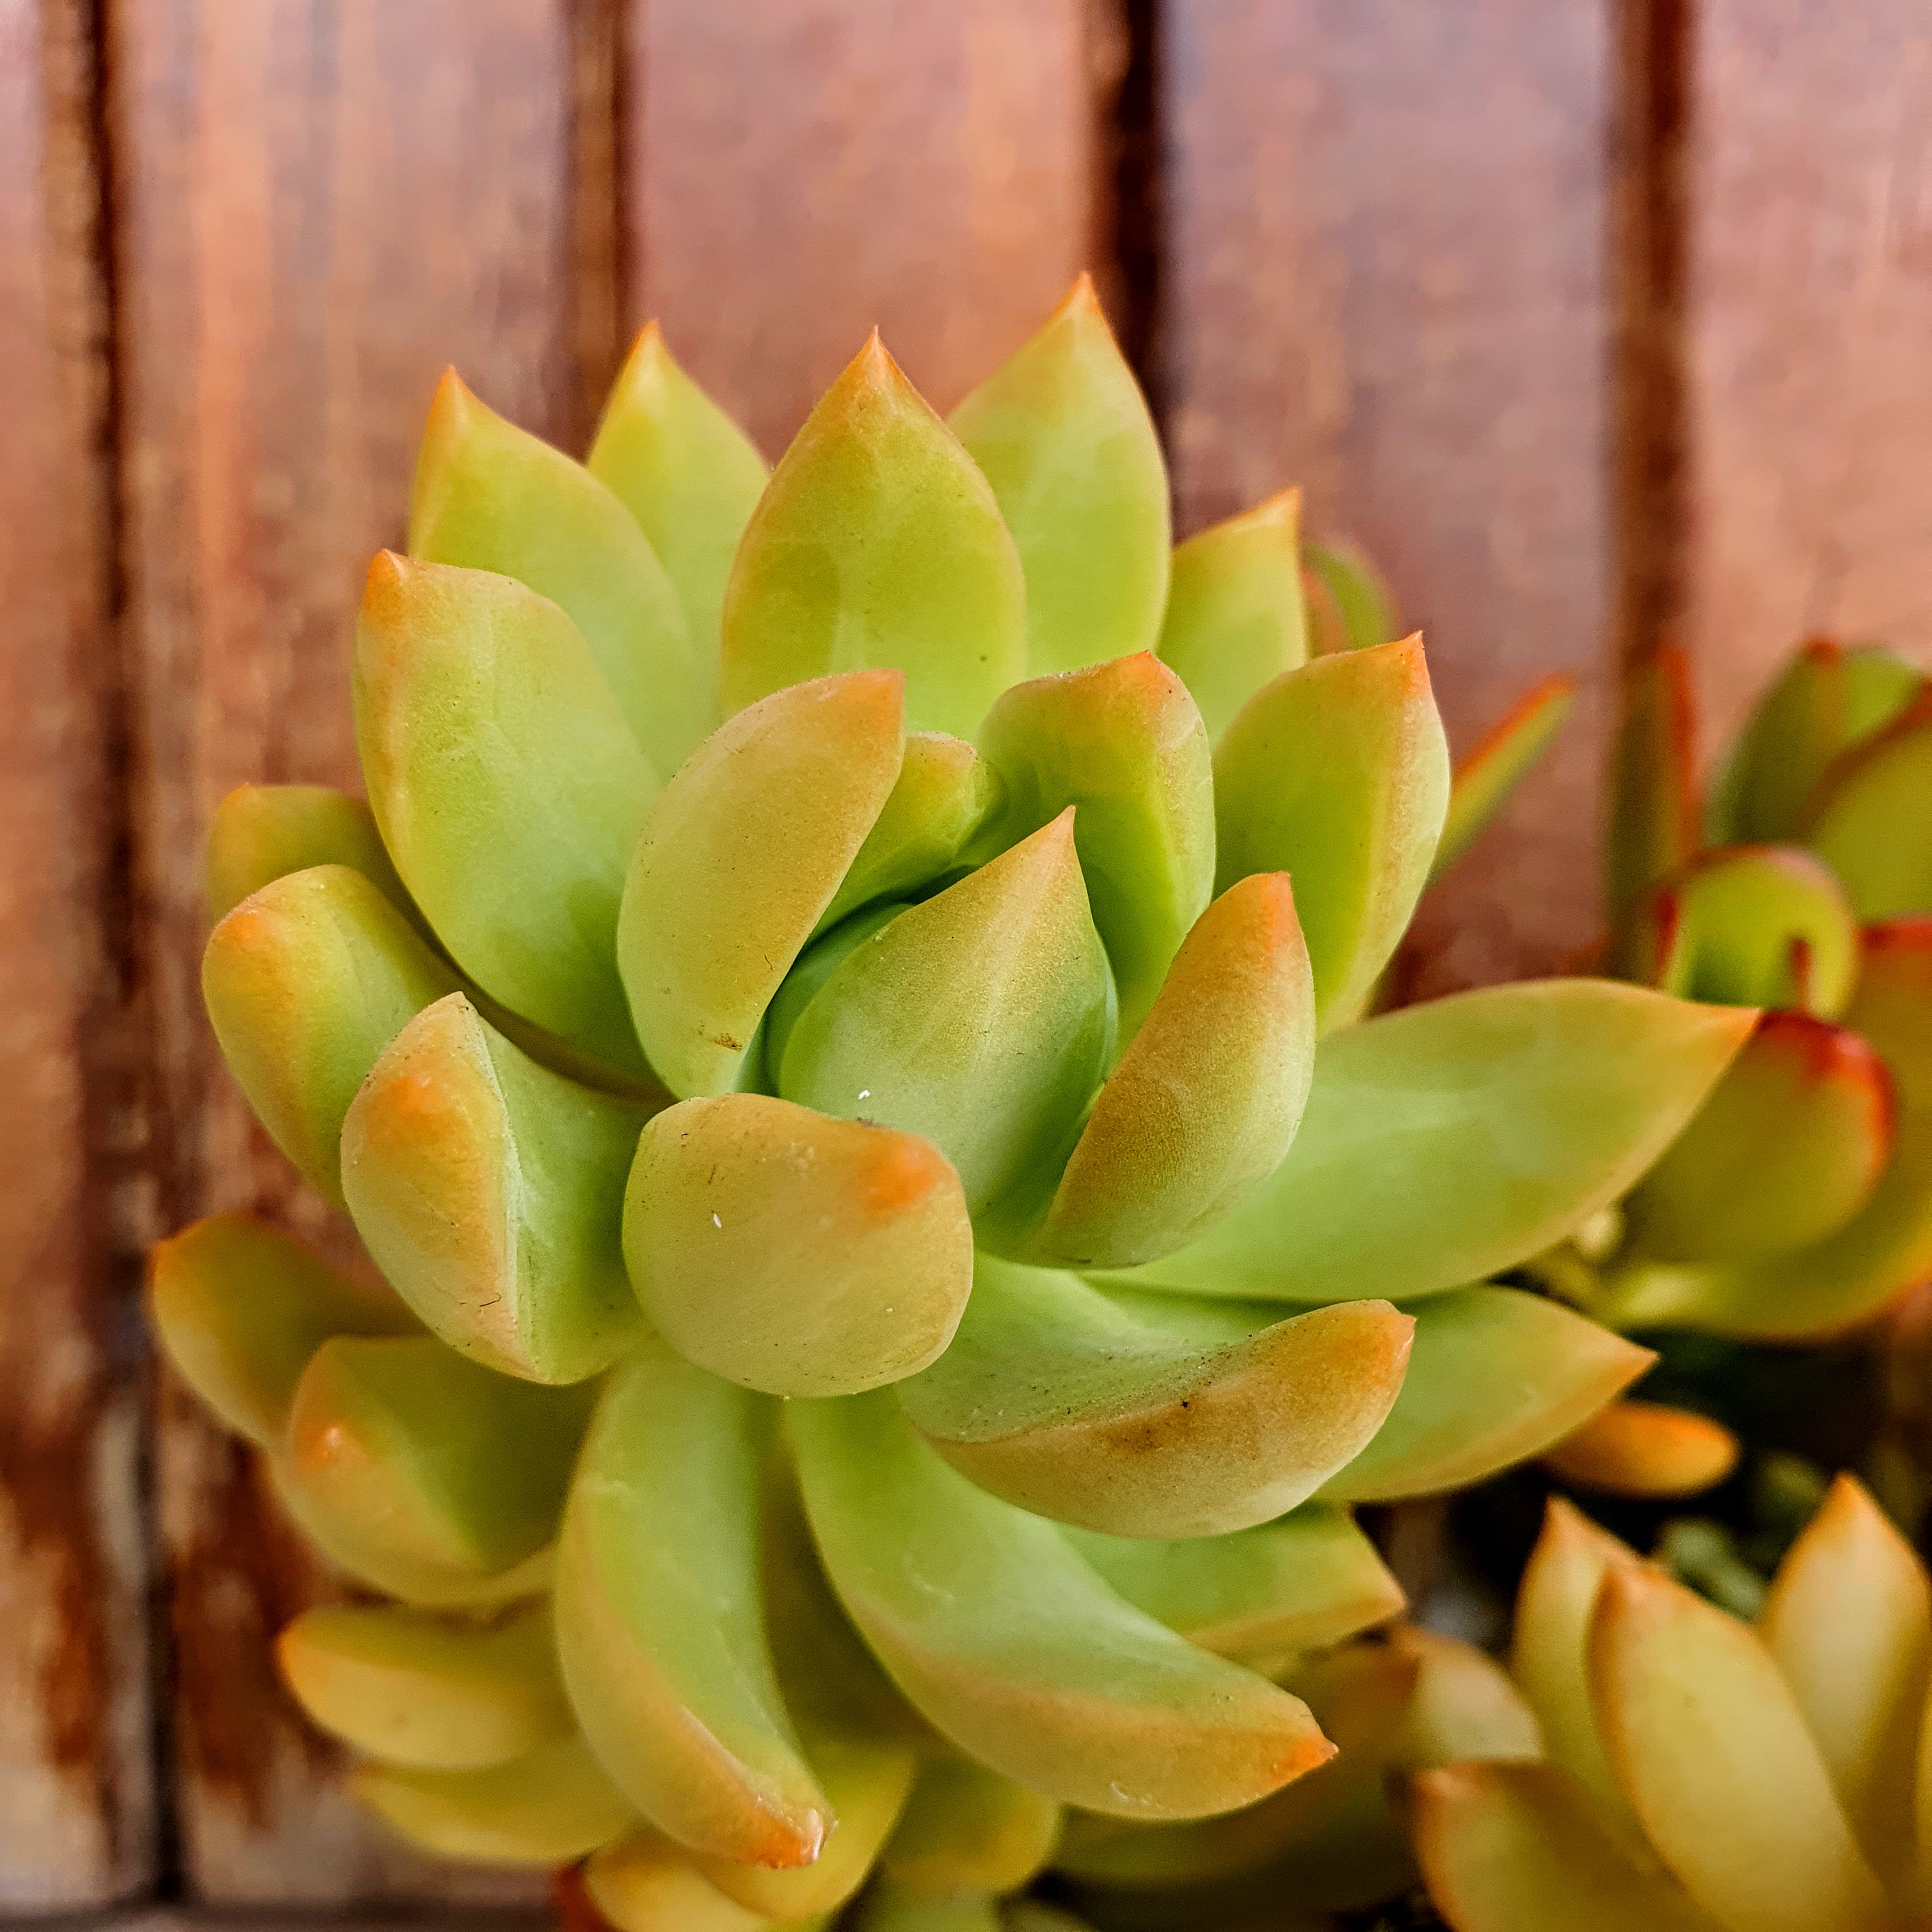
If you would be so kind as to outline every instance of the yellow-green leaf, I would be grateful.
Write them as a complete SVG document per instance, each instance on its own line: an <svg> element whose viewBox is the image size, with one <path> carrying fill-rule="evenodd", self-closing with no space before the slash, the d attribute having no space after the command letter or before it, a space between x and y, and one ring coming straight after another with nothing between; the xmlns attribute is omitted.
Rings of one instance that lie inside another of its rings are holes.
<svg viewBox="0 0 1932 1932"><path fill-rule="evenodd" d="M1605 850L1607 911L1612 926L1619 924L1644 894L1690 860L1698 844L1694 718L1688 663L1679 649L1661 644L1624 679L1622 711L1612 759L1612 807Z"/></svg>
<svg viewBox="0 0 1932 1932"><path fill-rule="evenodd" d="M1049 1860L1058 1836L1063 1814L1060 1805L970 1761L938 1757L923 1766L906 1810L880 1858L880 1871L891 1883L906 1891L934 1898L966 1891L1001 1894L1019 1891L1034 1878Z"/></svg>
<svg viewBox="0 0 1932 1932"><path fill-rule="evenodd" d="M1576 686L1574 678L1559 673L1545 678L1529 690L1454 766L1443 829L1431 866L1432 880L1447 872L1502 810L1520 782L1539 762L1574 709Z"/></svg>
<svg viewBox="0 0 1932 1932"><path fill-rule="evenodd" d="M262 886L290 873L326 864L344 865L368 878L428 939L431 932L395 872L369 806L362 800L327 785L242 785L225 796L211 820L206 854L207 904L211 926Z"/></svg>
<svg viewBox="0 0 1932 1932"><path fill-rule="evenodd" d="M1905 710L1880 731L1844 752L1826 772L1802 818L1801 835L1838 875L1860 920L1880 922L1932 912L1932 814L1925 807L1932 790L1932 686L1926 686Z"/></svg>

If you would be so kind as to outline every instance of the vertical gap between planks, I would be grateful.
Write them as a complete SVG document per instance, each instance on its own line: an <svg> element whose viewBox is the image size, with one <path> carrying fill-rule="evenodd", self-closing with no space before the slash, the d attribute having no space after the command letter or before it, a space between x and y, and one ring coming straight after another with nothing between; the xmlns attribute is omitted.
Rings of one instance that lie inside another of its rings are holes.
<svg viewBox="0 0 1932 1932"><path fill-rule="evenodd" d="M626 0L570 0L568 22L572 89L570 159L573 176L568 251L564 271L574 369L567 428L572 454L583 454L626 346L620 333L626 291L619 203L622 154L622 40Z"/></svg>
<svg viewBox="0 0 1932 1932"><path fill-rule="evenodd" d="M1101 184L1104 224L1111 232L1096 239L1096 254L1110 263L1118 292L1119 331L1123 350L1141 383L1165 441L1166 427L1166 373L1162 362L1162 274L1165 261L1161 0L1115 0L1120 68L1110 112L1104 98L1100 104L1104 152L1112 158L1111 176Z"/></svg>
<svg viewBox="0 0 1932 1932"><path fill-rule="evenodd" d="M1686 188L1684 174L1696 0L1619 0L1618 151L1610 244L1618 328L1614 383L1618 439L1613 493L1617 554L1613 634L1617 670L1625 676L1678 629L1684 610L1688 474L1685 445Z"/></svg>

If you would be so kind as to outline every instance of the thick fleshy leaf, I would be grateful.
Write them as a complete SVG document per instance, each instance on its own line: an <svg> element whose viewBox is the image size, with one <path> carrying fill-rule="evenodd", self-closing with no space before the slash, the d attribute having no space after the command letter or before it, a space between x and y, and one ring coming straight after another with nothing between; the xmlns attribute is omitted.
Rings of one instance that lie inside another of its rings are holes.
<svg viewBox="0 0 1932 1932"><path fill-rule="evenodd" d="M1259 1870L1324 1837L1346 1838L1359 1820L1358 1798L1365 1784L1380 1797L1381 1774L1414 1692L1415 1661L1382 1645L1351 1646L1306 1665L1288 1679L1292 1688L1304 1697L1337 1748L1335 1758L1262 1802L1229 1814L1186 1823L1147 1826L1082 1814L1070 1817L1055 1865L1078 1879L1108 1887L1118 1898L1142 1888L1152 1892L1229 1879ZM1306 1886L1277 1890L1314 1904ZM1204 1910L1195 1924L1220 1925L1220 1919Z"/></svg>
<svg viewBox="0 0 1932 1932"><path fill-rule="evenodd" d="M1733 1932L1881 1932L1894 1924L1878 1882L1857 1846L1800 1709L1765 1646L1748 1625L1647 1567L1612 1566L1605 1577L1589 1642L1592 1695L1608 1756L1653 1847L1696 1900Z"/></svg>
<svg viewBox="0 0 1932 1932"><path fill-rule="evenodd" d="M1646 892L1687 863L1698 848L1695 724L1688 664L1680 649L1667 644L1660 645L1624 678L1622 711L1612 760L1612 808L1605 850L1607 910L1612 926L1618 925Z"/></svg>
<svg viewBox="0 0 1932 1932"><path fill-rule="evenodd" d="M718 1891L764 1919L791 1923L836 1912L864 1883L906 1806L919 1766L910 1744L844 1733L807 1736L806 1756L835 1821L819 1856L808 1864L776 1869L722 1858L700 1858L698 1868Z"/></svg>
<svg viewBox="0 0 1932 1932"><path fill-rule="evenodd" d="M1025 576L1028 667L1035 674L1067 671L1154 647L1168 595L1170 538L1168 483L1160 442L1144 396L1107 323L1089 276L1083 274L1044 326L954 408L950 424L988 479L1018 549Z"/></svg>
<svg viewBox="0 0 1932 1932"><path fill-rule="evenodd" d="M349 1774L348 1789L404 1838L440 1858L494 1864L550 1866L580 1857L625 1831L634 1816L579 1738L574 1736L548 1744L508 1764L476 1771L418 1770L379 1764L365 1765Z"/></svg>
<svg viewBox="0 0 1932 1932"><path fill-rule="evenodd" d="M1386 1302L1348 1302L1271 1324L1225 1302L1189 1305L1177 1297L1148 1297L1162 1327L1070 1274L1018 1267L982 1256L958 1336L935 1364L899 1387L899 1400L922 1434L954 1467L993 1493L1041 1515L1121 1537L1212 1537L1267 1522L1295 1507L1359 1453L1383 1424L1401 1386L1412 1323Z"/></svg>
<svg viewBox="0 0 1932 1932"><path fill-rule="evenodd" d="M1522 1694L1500 1664L1473 1643L1420 1625L1401 1624L1389 1633L1388 1644L1397 1656L1412 1659L1416 1667L1415 1684L1391 1753L1395 1761L1409 1769L1424 1769L1463 1760L1536 1760L1544 1755L1540 1723Z"/></svg>
<svg viewBox="0 0 1932 1932"><path fill-rule="evenodd" d="M1456 1286L1520 1263L1558 1240L1626 1191L1683 1128L1750 1030L1754 1015L1694 1006L1607 981L1558 980L1486 988L1413 1007L1342 1030L1322 1042L1300 1128L1280 1168L1246 1204L1185 1250L1116 1279L1210 1294L1316 1300L1360 1295L1402 1299Z"/></svg>
<svg viewBox="0 0 1932 1932"><path fill-rule="evenodd" d="M508 1007L588 1052L627 1070L640 1067L613 952L626 865L658 780L633 740L588 649L563 610L507 577L412 561L385 551L371 565L356 628L354 681L358 746L376 818L402 878L454 960Z"/></svg>
<svg viewBox="0 0 1932 1932"><path fill-rule="evenodd" d="M1217 740L1249 698L1278 676L1307 662L1308 621L1300 560L1300 491L1291 488L1190 538L1174 550L1168 602L1159 645L1160 656L1183 679L1202 716L1210 740Z"/></svg>
<svg viewBox="0 0 1932 1932"><path fill-rule="evenodd" d="M1004 780L1004 804L993 832L1002 844L1014 843L1075 808L1074 836L1096 926L1107 950L1118 990L1122 1039L1131 1036L1159 992L1170 962L1210 898L1215 874L1214 772L1208 737L1199 714L1178 676L1145 651L1082 670L1031 680L1006 692L992 708L980 734L980 752Z"/></svg>
<svg viewBox="0 0 1932 1932"><path fill-rule="evenodd" d="M358 1281L333 1268L311 1249L250 1216L237 1214L210 1216L154 1246L148 1262L148 1300L154 1325L174 1368L226 1426L265 1448L280 1446L296 1384L315 1350L334 1335L398 1336L420 1332L416 1318L387 1288Z"/></svg>
<svg viewBox="0 0 1932 1932"><path fill-rule="evenodd" d="M322 1605L308 1610L281 1631L275 1653L284 1681L311 1720L364 1754L390 1763L426 1769L472 1770L508 1762L575 1729L557 1671L548 1604L524 1606L498 1622L478 1622L398 1606Z"/></svg>
<svg viewBox="0 0 1932 1932"><path fill-rule="evenodd" d="M826 910L893 790L902 759L902 681L896 672L874 670L824 678L784 690L738 713L709 738L652 805L630 863L617 934L616 960L639 1036L655 1070L680 1097L725 1092L746 1082L747 1060L766 1007Z"/></svg>
<svg viewBox="0 0 1932 1932"><path fill-rule="evenodd" d="M1914 1792L1922 1722L1932 1672L1932 1591L1918 1556L1852 1477L1840 1475L1822 1507L1784 1558L1759 1622L1763 1639L1790 1688L1868 1859L1889 1882L1902 1886L1913 1873L1916 1857Z"/></svg>
<svg viewBox="0 0 1932 1932"><path fill-rule="evenodd" d="M779 464L746 530L726 592L722 621L723 701L728 712L800 681L861 668L896 668L904 672L908 725L970 739L992 699L1024 673L1027 595L1019 555L987 478L884 349L876 332L816 406Z"/></svg>
<svg viewBox="0 0 1932 1932"><path fill-rule="evenodd" d="M1574 708L1576 680L1560 673L1546 678L1532 688L1454 766L1442 832L1432 862L1430 878L1441 878L1500 813L1518 785L1540 760Z"/></svg>
<svg viewBox="0 0 1932 1932"><path fill-rule="evenodd" d="M772 1922L766 1915L748 1910L718 1890L692 1862L688 1852L647 1826L595 1852L582 1870L583 1889L602 1922L614 1932L765 1932Z"/></svg>
<svg viewBox="0 0 1932 1932"><path fill-rule="evenodd" d="M425 1009L388 1046L348 1110L342 1136L343 1190L358 1232L379 1268L423 1321L451 1347L490 1368L542 1383L572 1383L602 1371L636 1334L640 1318L625 1272L619 1236L624 1188L646 1110L578 1085L532 1061L484 1022L460 993Z"/></svg>
<svg viewBox="0 0 1932 1932"><path fill-rule="evenodd" d="M1004 787L993 768L964 742L940 732L908 734L898 776L887 800L816 928L821 934L855 910L876 901L910 896L962 863L1000 806Z"/></svg>
<svg viewBox="0 0 1932 1932"><path fill-rule="evenodd" d="M582 637L638 742L659 778L668 778L716 721L708 646L692 636L672 581L634 516L614 493L580 464L488 410L450 370L442 380L426 426L412 490L407 550L413 559L512 577L562 608Z"/></svg>
<svg viewBox="0 0 1932 1932"><path fill-rule="evenodd" d="M1371 558L1358 544L1343 542L1305 545L1304 551L1310 622L1316 649L1324 655L1378 647L1397 636L1399 620L1394 591Z"/></svg>
<svg viewBox="0 0 1932 1932"><path fill-rule="evenodd" d="M202 960L201 984L208 1014L230 1070L274 1142L327 1199L342 1205L338 1148L343 1118L356 1090L388 1042L417 1012L456 988L458 980L377 888L358 872L329 864L282 877L242 902L213 929Z"/></svg>
<svg viewBox="0 0 1932 1932"><path fill-rule="evenodd" d="M1892 1159L1864 1206L1844 1226L1820 1242L1776 1256L1696 1268L1640 1264L1610 1275L1602 1307L1622 1323L1689 1324L1721 1334L1770 1338L1817 1336L1860 1322L1897 1293L1932 1270L1932 920L1874 927L1867 932L1858 991L1844 1022L1876 1049L1890 1072L1898 1108Z"/></svg>
<svg viewBox="0 0 1932 1932"><path fill-rule="evenodd" d="M903 1890L933 1897L971 1891L999 1894L1018 1891L1046 1867L1058 1838L1063 1813L1057 1804L971 1762L938 1758L922 1766L910 1802L880 1858L880 1870L886 1880Z"/></svg>
<svg viewBox="0 0 1932 1932"><path fill-rule="evenodd" d="M1895 1112L1891 1079L1879 1054L1858 1034L1798 1012L1767 1012L1696 1115L1624 1202L1627 1255L1668 1261L1697 1262L1771 1252L1822 1239L1848 1220L1869 1197L1891 1153Z"/></svg>
<svg viewBox="0 0 1932 1932"><path fill-rule="evenodd" d="M933 1141L957 1168L975 1219L993 1205L1024 1226L1060 1174L1108 1060L1112 1036L1111 983L1105 954L1090 916L1069 811L1017 846L934 897L898 914L842 958L793 1023L776 1074L784 1097L835 1116L877 1121Z"/></svg>
<svg viewBox="0 0 1932 1932"><path fill-rule="evenodd" d="M1517 1601L1510 1662L1512 1674L1537 1715L1547 1757L1578 1781L1605 1828L1627 1856L1648 1870L1655 1863L1605 1753L1592 1698L1588 1675L1589 1633L1604 1580L1610 1567L1639 1562L1635 1552L1599 1528L1561 1497L1550 1498L1541 1534L1525 1570Z"/></svg>
<svg viewBox="0 0 1932 1932"><path fill-rule="evenodd" d="M608 397L585 466L630 509L675 589L686 621L708 729L716 717L720 610L738 543L768 480L768 466L748 436L674 360L654 320L640 333Z"/></svg>
<svg viewBox="0 0 1932 1932"><path fill-rule="evenodd" d="M1219 890L1255 872L1289 872L1312 962L1318 1009L1325 1027L1353 1018L1400 940L1427 877L1450 795L1450 764L1419 637L1311 662L1276 680L1248 701L1222 736L1214 755Z"/></svg>
<svg viewBox="0 0 1932 1932"><path fill-rule="evenodd" d="M1328 1504L1310 1503L1273 1522L1222 1537L1173 1541L1124 1538L1070 1528L1065 1532L1074 1546L1108 1584L1132 1604L1203 1648L1258 1668L1301 1651L1323 1648L1400 1615L1406 1604L1403 1592L1372 1544L1346 1512Z"/></svg>
<svg viewBox="0 0 1932 1932"><path fill-rule="evenodd" d="M480 1368L430 1338L337 1338L326 1342L311 1358L295 1391L280 1473L285 1491L295 1496L304 1522L322 1522L325 1547L353 1552L355 1574L404 1600L434 1606L493 1594L495 1583L536 1556L553 1538L586 1408L580 1391L547 1389Z"/></svg>
<svg viewBox="0 0 1932 1932"><path fill-rule="evenodd" d="M565 1682L592 1748L634 1805L656 1826L694 1851L773 1868L805 1865L818 1855L832 1822L829 1804L808 1766L775 1678L759 1582L760 1493L770 1430L769 1405L680 1360L660 1342L644 1342L609 1378L574 1480L559 1552L555 1613Z"/></svg>
<svg viewBox="0 0 1932 1932"><path fill-rule="evenodd" d="M1849 746L1870 735L1906 706L1924 684L1923 675L1906 661L1880 647L1868 646L1846 650L1830 640L1814 639L1801 648L1766 693L1731 747L1707 801L1706 832L1711 843L1786 839L1795 833L1807 801L1832 760Z"/></svg>
<svg viewBox="0 0 1932 1932"><path fill-rule="evenodd" d="M1009 1932L998 1900L990 1894L970 1892L934 1896L904 1890L886 1882L871 1888L849 1922L850 1932Z"/></svg>
<svg viewBox="0 0 1932 1932"><path fill-rule="evenodd" d="M1826 774L1803 815L1801 835L1838 875L1861 920L1882 921L1932 913L1932 815L1925 808L1932 791L1932 686L1928 686L1885 728L1844 753Z"/></svg>
<svg viewBox="0 0 1932 1932"><path fill-rule="evenodd" d="M1186 1244L1246 1198L1280 1165L1303 1116L1315 1063L1315 1006L1308 958L1286 874L1255 874L1232 886L1202 914L1174 961L1153 1008L1099 1095L1039 1229L1024 1244L1028 1257L1081 1268L1118 1268L1145 1262Z"/></svg>
<svg viewBox="0 0 1932 1932"><path fill-rule="evenodd" d="M916 1372L946 1348L966 1303L973 1279L972 1231L958 1175L932 1142L892 1129L838 1120L770 1096L740 1094L684 1102L654 1118L642 1133L623 1203L622 1250L638 1297L655 1325L687 1358L741 1386L781 1395L820 1396L854 1393Z"/></svg>
<svg viewBox="0 0 1932 1932"><path fill-rule="evenodd" d="M1577 1486L1628 1496L1660 1498L1690 1496L1724 1480L1736 1466L1741 1452L1738 1438L1721 1424L1691 1412L1645 1401L1626 1400L1614 1402L1548 1451L1544 1463L1560 1480Z"/></svg>
<svg viewBox="0 0 1932 1932"><path fill-rule="evenodd" d="M290 873L326 864L345 865L371 880L428 939L431 932L394 871L370 807L362 800L327 785L244 785L227 794L217 808L209 826L206 864L208 913L212 926L260 889Z"/></svg>
<svg viewBox="0 0 1932 1932"><path fill-rule="evenodd" d="M1042 1794L1094 1810L1145 1818L1201 1816L1256 1801L1331 1754L1305 1706L1260 1678L1196 1648L1113 1594L1049 1523L996 1499L950 1468L916 1434L888 1390L840 1401L793 1404L787 1412L813 1531L842 1600L903 1690L935 1726L981 1762Z"/></svg>
<svg viewBox="0 0 1932 1932"><path fill-rule="evenodd" d="M1468 1762L1426 1772L1415 1780L1414 1820L1417 1850L1432 1899L1458 1932L1726 1932L1670 1880L1634 1864L1607 1832L1586 1793L1560 1767L1519 1762Z"/></svg>
<svg viewBox="0 0 1932 1932"><path fill-rule="evenodd" d="M1383 1501L1460 1488L1547 1449L1618 1394L1654 1362L1654 1356L1554 1301L1515 1290L1479 1286L1435 1298L1418 1306L1409 1371L1388 1420L1364 1451L1323 1488L1325 1498L1342 1502Z"/></svg>
<svg viewBox="0 0 1932 1932"><path fill-rule="evenodd" d="M1829 1020L1840 1015L1857 976L1858 942L1856 920L1838 880L1815 856L1796 847L1730 847L1701 854L1642 898L1616 941L1619 974L1684 997L1714 1003L1795 1008Z"/></svg>

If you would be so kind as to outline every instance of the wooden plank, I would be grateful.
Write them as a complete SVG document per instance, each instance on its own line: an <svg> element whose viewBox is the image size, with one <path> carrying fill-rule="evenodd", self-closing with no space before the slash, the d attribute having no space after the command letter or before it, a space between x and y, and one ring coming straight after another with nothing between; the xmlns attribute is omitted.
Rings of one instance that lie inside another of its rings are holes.
<svg viewBox="0 0 1932 1932"><path fill-rule="evenodd" d="M1893 643L1932 668L1932 18L1916 0L1873 0L1852 8L1820 0L1702 0L1686 46L1688 115L1676 167L1683 220L1682 371L1685 496L1694 509L1682 529L1677 595L1711 744L1737 721L1774 665L1808 632Z"/></svg>
<svg viewBox="0 0 1932 1932"><path fill-rule="evenodd" d="M915 382L944 409L1037 325L1101 248L1102 148L1096 109L1118 78L1122 40L1109 8L1083 0L982 0L965 7L917 0L653 0L633 10L626 52L627 119L635 131L626 162L632 326L657 316L674 352L775 456L874 323Z"/></svg>
<svg viewBox="0 0 1932 1932"><path fill-rule="evenodd" d="M154 1845L144 1613L146 1559L139 1500L140 1387L124 1335L134 1276L126 1157L135 1127L115 846L119 828L112 776L122 700L109 608L110 534L106 471L96 462L108 406L98 177L92 138L94 59L81 7L31 0L0 10L0 367L8 373L8 431L0 446L0 580L8 586L8 640L0 654L0 820L8 842L0 884L0 1912L96 1906L130 1895L152 1880Z"/></svg>
<svg viewBox="0 0 1932 1932"><path fill-rule="evenodd" d="M147 0L112 10L117 249L127 462L128 632L140 681L142 904L161 1068L164 1213L173 1223L224 1207L254 1206L341 1246L346 1240L252 1126L220 1064L198 1002L202 832L212 806L243 779L355 782L347 672L350 624L369 554L400 536L415 440L441 365L454 360L486 399L544 433L580 441L590 422L581 356L598 332L579 312L572 0L254 0L238 6ZM457 1877L400 1856L332 1787L337 1758L306 1732L272 1678L268 1640L321 1586L315 1567L258 1487L247 1461L172 1386L164 1390L158 1469L170 1604L183 1860L190 1892L214 1901L310 1904L505 1894L500 1880Z"/></svg>
<svg viewBox="0 0 1932 1932"><path fill-rule="evenodd" d="M1161 58L1167 141L1163 373L1183 526L1191 529L1299 482L1314 531L1346 532L1366 544L1393 578L1407 621L1422 628L1453 745L1465 746L1532 681L1558 669L1582 680L1585 698L1556 749L1508 814L1425 907L1418 931L1419 991L1553 968L1592 935L1596 920L1595 853L1611 561L1608 152L1613 53L1608 0L1551 7L1545 0L1166 0Z"/></svg>

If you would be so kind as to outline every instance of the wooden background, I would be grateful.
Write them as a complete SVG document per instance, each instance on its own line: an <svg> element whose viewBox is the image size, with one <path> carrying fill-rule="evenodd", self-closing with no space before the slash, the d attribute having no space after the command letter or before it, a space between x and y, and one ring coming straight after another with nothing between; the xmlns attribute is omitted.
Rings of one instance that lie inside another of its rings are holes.
<svg viewBox="0 0 1932 1932"><path fill-rule="evenodd" d="M414 438L437 373L451 360L495 406L577 448L628 335L649 316L773 454L872 322L942 407L1022 338L1090 264L1165 422L1184 527L1300 481L1316 530L1353 532L1386 561L1430 658L1459 743L1551 668L1578 674L1586 700L1558 753L1424 920L1421 976L1432 986L1553 967L1592 934L1598 786L1616 669L1668 630L1688 644L1707 712L1728 724L1776 656L1807 628L1932 645L1932 27L1915 0L0 0L0 1917L152 1898L328 1913L522 1894L433 1870L382 1845L329 1791L332 1756L296 1723L267 1671L265 1638L321 1586L236 1454L151 1367L140 1329L140 1257L155 1234L210 1209L246 1203L329 1233L247 1124L220 1071L196 1001L201 830L216 800L241 779L351 780L346 629L367 555L398 536Z"/></svg>

